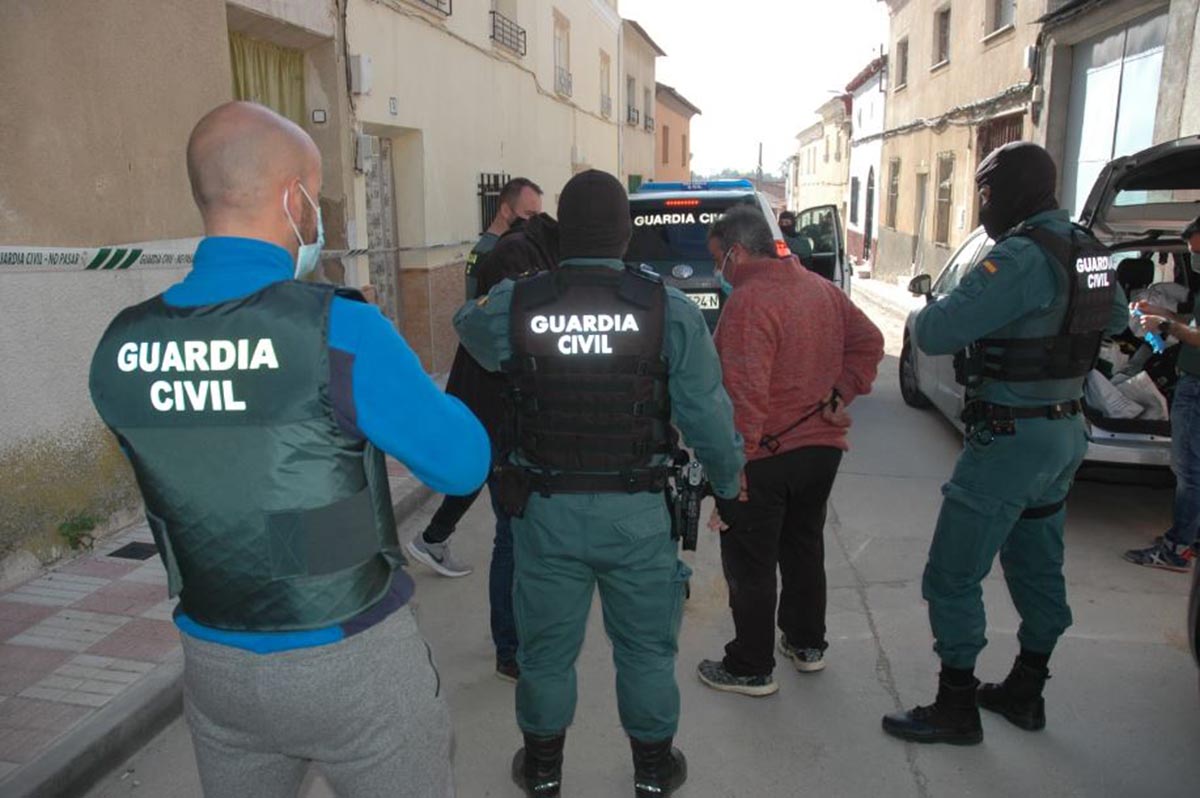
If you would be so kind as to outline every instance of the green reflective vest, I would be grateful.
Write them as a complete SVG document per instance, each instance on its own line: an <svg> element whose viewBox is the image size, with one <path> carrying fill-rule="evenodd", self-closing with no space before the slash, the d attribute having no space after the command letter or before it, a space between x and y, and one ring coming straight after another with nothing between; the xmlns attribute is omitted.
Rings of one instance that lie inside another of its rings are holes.
<svg viewBox="0 0 1200 798"><path fill-rule="evenodd" d="M170 595L179 595L182 610L201 624L232 630L275 631L319 628L346 620L374 604L388 591L392 572L401 562L383 453L363 440L345 433L334 418L330 393L329 317L334 293L359 296L328 287L289 281L276 283L246 297L200 307L172 307L157 297L122 311L107 329L93 358L90 377L91 396L102 419L113 430L130 459L144 499L150 526L168 573Z"/></svg>

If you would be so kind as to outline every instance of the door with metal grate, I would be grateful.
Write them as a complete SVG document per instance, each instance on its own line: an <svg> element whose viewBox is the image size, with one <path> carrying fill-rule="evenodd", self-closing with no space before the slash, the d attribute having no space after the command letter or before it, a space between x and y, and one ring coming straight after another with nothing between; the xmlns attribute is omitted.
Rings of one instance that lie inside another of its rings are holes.
<svg viewBox="0 0 1200 798"><path fill-rule="evenodd" d="M369 137L371 150L363 160L365 169L367 224L370 281L377 291L379 309L400 329L402 322L396 206L391 139Z"/></svg>

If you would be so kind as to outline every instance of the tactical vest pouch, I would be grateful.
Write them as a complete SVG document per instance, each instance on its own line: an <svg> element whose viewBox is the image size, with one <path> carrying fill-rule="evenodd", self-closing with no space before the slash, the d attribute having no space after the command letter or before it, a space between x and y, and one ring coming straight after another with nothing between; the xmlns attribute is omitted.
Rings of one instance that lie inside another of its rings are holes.
<svg viewBox="0 0 1200 798"><path fill-rule="evenodd" d="M523 518L532 490L528 473L525 469L511 465L497 467L494 479L494 486L497 500L501 507L510 517Z"/></svg>

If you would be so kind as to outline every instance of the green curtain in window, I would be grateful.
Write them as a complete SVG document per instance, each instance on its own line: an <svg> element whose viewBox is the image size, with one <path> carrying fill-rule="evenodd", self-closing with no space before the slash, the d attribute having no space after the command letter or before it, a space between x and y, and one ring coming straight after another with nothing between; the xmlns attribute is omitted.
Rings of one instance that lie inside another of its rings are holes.
<svg viewBox="0 0 1200 798"><path fill-rule="evenodd" d="M234 99L259 103L270 108L300 125L305 124L304 56L302 52L247 37L232 30L229 35Z"/></svg>

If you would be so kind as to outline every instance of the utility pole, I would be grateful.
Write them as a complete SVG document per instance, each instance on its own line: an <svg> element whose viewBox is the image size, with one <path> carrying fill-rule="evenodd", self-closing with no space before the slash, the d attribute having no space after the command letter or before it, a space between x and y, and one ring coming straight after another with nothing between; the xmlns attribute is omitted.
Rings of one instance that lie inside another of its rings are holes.
<svg viewBox="0 0 1200 798"><path fill-rule="evenodd" d="M756 177L756 190L761 191L763 176L763 143L759 141L758 158Z"/></svg>

